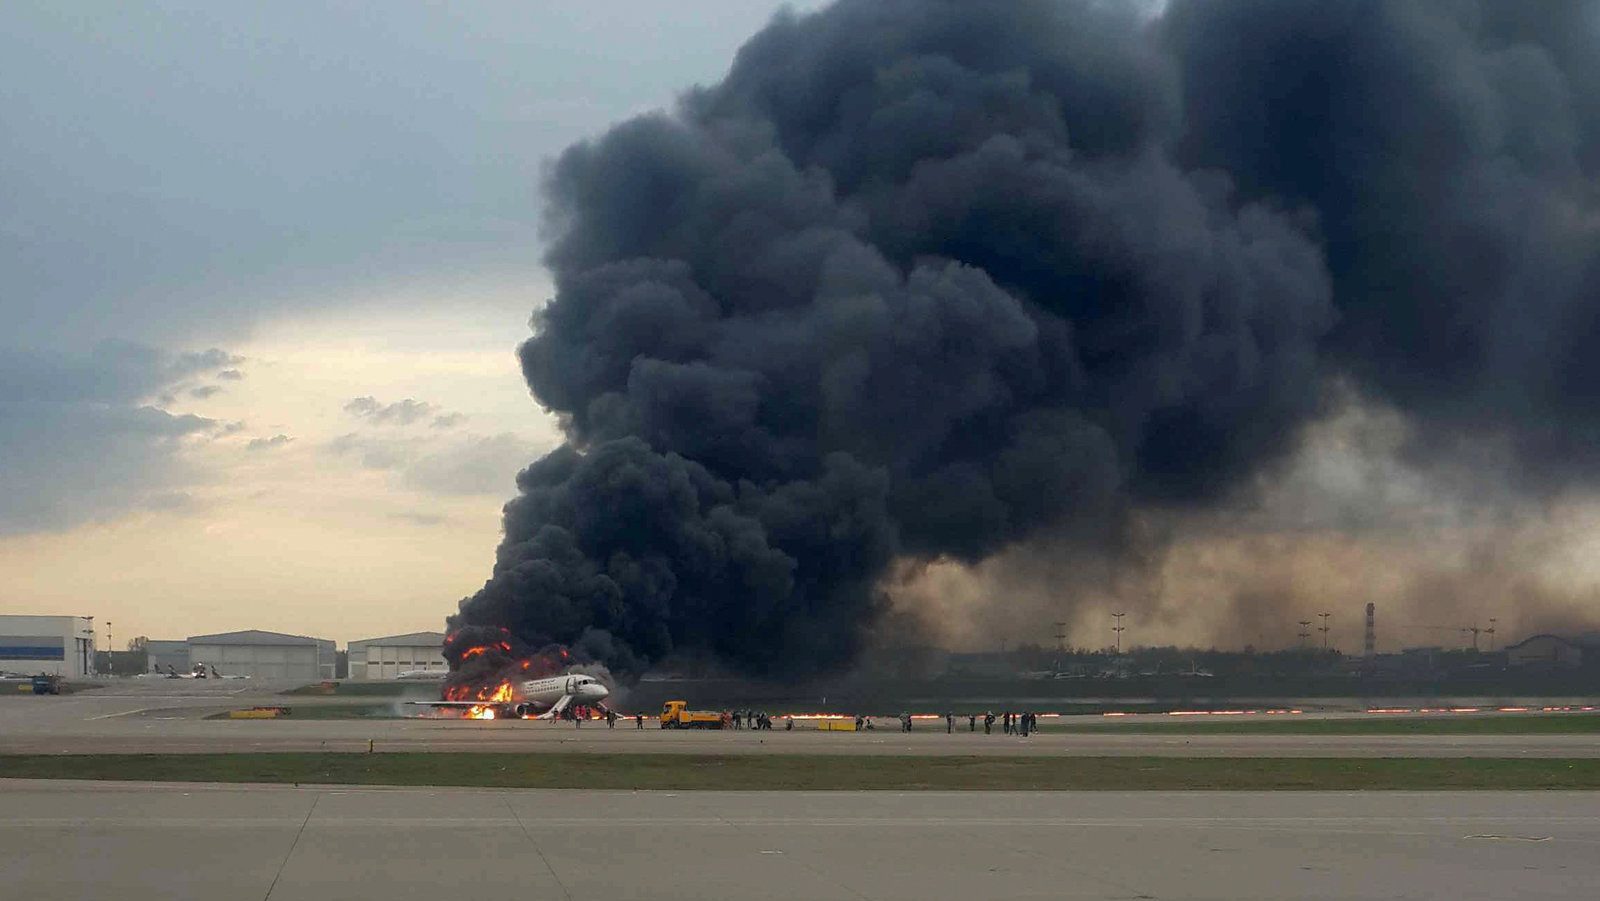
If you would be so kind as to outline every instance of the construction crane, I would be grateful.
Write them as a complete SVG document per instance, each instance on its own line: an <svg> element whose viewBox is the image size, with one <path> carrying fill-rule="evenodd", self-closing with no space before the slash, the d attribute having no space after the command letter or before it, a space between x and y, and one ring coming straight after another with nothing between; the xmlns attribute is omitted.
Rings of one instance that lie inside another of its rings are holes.
<svg viewBox="0 0 1600 901"><path fill-rule="evenodd" d="M1471 645L1473 650L1479 650L1479 635L1489 635L1492 644L1497 619L1491 618L1489 628L1482 628L1472 625L1463 627L1459 626L1426 625L1422 624L1404 624L1398 627L1407 630L1422 630L1455 633L1466 635L1471 634Z"/></svg>

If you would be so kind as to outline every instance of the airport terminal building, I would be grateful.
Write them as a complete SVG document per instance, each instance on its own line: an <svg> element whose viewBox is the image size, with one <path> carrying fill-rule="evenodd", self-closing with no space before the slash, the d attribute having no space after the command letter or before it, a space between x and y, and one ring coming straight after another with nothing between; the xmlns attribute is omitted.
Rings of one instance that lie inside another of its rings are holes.
<svg viewBox="0 0 1600 901"><path fill-rule="evenodd" d="M244 631L187 637L190 665L203 663L224 676L248 676L253 679L308 682L335 679L336 654L334 641L258 630Z"/></svg>
<svg viewBox="0 0 1600 901"><path fill-rule="evenodd" d="M442 653L444 634L439 632L421 632L348 642L348 678L352 680L375 680L396 679L405 674L419 675L423 674L444 676L448 668Z"/></svg>
<svg viewBox="0 0 1600 901"><path fill-rule="evenodd" d="M50 674L69 679L78 679L94 675L95 637L93 617L55 616L0 615L0 671L25 675Z"/></svg>

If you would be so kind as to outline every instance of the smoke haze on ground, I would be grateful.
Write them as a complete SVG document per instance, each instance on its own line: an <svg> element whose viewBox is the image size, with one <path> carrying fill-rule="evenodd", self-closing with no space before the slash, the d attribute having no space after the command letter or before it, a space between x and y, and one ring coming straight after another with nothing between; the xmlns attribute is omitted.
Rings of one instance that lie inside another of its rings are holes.
<svg viewBox="0 0 1600 901"><path fill-rule="evenodd" d="M559 642L625 673L672 654L702 655L749 674L781 676L847 665L890 610L909 614L945 641L1083 617L1114 603L1200 642L1304 604L1362 604L1375 592L1444 607L1474 570L1451 564L1450 553L1493 547L1503 604L1565 610L1574 595L1535 570L1557 558L1540 529L1573 521L1595 468L1600 324L1600 156L1596 6L1586 3L1171 2L1157 19L1121 4L939 0L847 0L814 15L783 15L744 45L723 82L689 91L676 110L638 117L564 153L549 171L549 265L557 286L520 355L534 398L561 417L568 442L521 473L492 576L451 623L507 628L529 647Z"/></svg>

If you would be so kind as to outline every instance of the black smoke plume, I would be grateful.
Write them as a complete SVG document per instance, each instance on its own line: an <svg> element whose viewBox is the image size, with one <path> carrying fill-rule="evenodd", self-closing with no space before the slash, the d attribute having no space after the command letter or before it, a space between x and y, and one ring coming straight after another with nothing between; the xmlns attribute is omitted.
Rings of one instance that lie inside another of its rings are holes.
<svg viewBox="0 0 1600 901"><path fill-rule="evenodd" d="M1155 18L1134 4L956 0L846 0L814 15L782 14L743 47L723 82L689 92L673 112L638 117L562 154L548 182L554 298L538 312L520 361L535 398L562 418L568 442L520 474L492 577L452 621L506 628L526 645L560 642L626 673L676 651L712 656L742 671L776 676L845 664L885 607L880 586L892 564L940 560L976 563L1042 534L1113 545L1123 516L1143 508L1203 508L1292 449L1302 427L1327 411L1328 385L1338 378L1424 422L1438 440L1492 433L1563 477L1593 461L1600 315L1596 182L1600 68L1592 3L1176 2Z"/></svg>

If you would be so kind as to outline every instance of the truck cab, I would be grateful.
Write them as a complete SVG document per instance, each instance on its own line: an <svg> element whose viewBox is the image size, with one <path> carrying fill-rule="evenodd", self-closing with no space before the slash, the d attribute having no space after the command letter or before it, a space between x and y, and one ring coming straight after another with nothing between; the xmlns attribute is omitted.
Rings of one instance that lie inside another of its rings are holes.
<svg viewBox="0 0 1600 901"><path fill-rule="evenodd" d="M714 729L722 729L727 721L726 715L720 712L688 710L687 701L674 700L665 702L662 711L660 728L665 729L707 728Z"/></svg>

